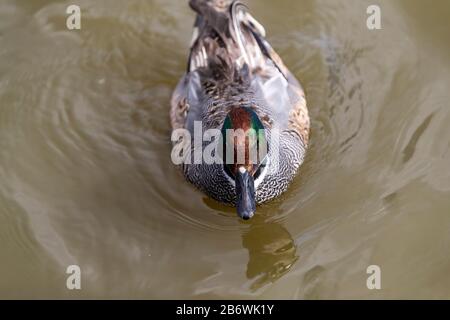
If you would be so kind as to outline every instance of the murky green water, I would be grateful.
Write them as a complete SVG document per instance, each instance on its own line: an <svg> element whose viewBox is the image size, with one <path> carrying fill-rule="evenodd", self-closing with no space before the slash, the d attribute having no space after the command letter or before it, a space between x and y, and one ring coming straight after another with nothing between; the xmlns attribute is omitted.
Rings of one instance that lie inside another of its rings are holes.
<svg viewBox="0 0 450 320"><path fill-rule="evenodd" d="M311 148L297 180L283 197L260 208L256 217L247 223L239 220L232 209L213 202L185 182L170 161L170 129L168 115L170 94L184 70L194 16L184 1L75 1L82 9L82 30L67 31L65 9L74 1L0 1L0 298L435 298L450 298L450 41L450 1L400 0L377 0L382 10L382 30L369 31L366 26L366 9L373 1L347 0L247 1L253 13L266 28L269 40L306 89L312 121ZM66 289L66 267L72 264L81 266L81 291ZM368 290L366 268L373 264L381 267L382 290Z"/></svg>

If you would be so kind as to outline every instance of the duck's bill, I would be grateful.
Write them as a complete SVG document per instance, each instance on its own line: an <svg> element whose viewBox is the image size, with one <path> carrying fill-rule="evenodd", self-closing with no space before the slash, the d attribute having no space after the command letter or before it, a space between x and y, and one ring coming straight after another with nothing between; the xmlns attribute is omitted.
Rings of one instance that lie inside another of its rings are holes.
<svg viewBox="0 0 450 320"><path fill-rule="evenodd" d="M236 202L237 213L242 219L247 220L254 216L256 209L255 194L254 181L253 177L248 171L240 169L236 174L235 183L236 181L236 193L237 197Z"/></svg>

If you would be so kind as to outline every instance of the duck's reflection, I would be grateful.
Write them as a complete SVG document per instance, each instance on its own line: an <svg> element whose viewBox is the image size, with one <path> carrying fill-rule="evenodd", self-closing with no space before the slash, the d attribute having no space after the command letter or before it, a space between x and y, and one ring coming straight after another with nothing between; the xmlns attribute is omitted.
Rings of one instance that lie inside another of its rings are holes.
<svg viewBox="0 0 450 320"><path fill-rule="evenodd" d="M298 258L296 247L293 239L288 231L281 225L277 223L258 223L255 221L247 232L243 233L242 240L243 246L249 251L249 260L246 274L249 279L255 279L250 288L255 290L270 282L273 282L288 272Z"/></svg>

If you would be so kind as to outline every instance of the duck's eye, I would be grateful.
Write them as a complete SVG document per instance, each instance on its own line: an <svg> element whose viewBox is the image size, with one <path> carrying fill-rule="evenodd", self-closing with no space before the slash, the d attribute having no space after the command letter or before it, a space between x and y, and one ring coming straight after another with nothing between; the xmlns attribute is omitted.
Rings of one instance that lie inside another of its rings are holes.
<svg viewBox="0 0 450 320"><path fill-rule="evenodd" d="M232 170L233 165L224 164L224 170L227 175L232 179L234 180L235 178L235 176Z"/></svg>

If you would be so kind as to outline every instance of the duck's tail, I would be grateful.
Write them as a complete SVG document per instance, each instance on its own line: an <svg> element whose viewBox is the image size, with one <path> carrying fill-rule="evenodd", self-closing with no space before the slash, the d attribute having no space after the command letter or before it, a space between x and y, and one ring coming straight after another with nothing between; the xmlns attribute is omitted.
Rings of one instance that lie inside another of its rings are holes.
<svg viewBox="0 0 450 320"><path fill-rule="evenodd" d="M188 72L200 68L210 69L219 67L223 70L227 69L230 71L243 68L245 65L251 70L265 63L264 47L260 43L265 36L265 31L262 25L255 20L249 13L246 6L239 1L223 0L190 0L189 4L193 10L197 12L197 18L195 23L188 68Z"/></svg>

